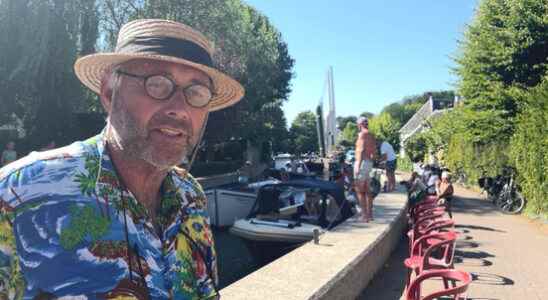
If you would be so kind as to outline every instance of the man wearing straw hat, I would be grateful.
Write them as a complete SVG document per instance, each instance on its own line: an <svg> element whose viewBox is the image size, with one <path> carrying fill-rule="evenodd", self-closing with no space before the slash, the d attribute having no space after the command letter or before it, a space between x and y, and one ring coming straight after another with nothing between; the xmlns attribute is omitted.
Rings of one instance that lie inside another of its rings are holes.
<svg viewBox="0 0 548 300"><path fill-rule="evenodd" d="M95 137L61 148L43 152L36 152L0 170L0 298L36 298L41 299L72 298L197 299L218 297L216 256L206 211L206 198L200 186L186 170L175 167L187 158L191 160L203 133L209 112L233 105L243 97L244 90L239 83L214 68L211 60L212 46L202 34L183 24L162 20L137 20L124 25L119 34L115 52L95 54L80 58L75 65L75 72L82 83L98 94L108 115L106 128Z"/></svg>

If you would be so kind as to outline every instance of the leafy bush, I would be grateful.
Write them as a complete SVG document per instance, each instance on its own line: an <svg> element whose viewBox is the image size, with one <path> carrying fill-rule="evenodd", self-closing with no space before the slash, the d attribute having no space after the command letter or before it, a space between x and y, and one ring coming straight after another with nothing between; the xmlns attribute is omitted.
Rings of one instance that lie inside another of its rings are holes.
<svg viewBox="0 0 548 300"><path fill-rule="evenodd" d="M343 130L341 134L341 139L340 144L343 146L350 145L350 146L354 144L358 136L358 132L359 130L355 122L347 122L347 123Z"/></svg>
<svg viewBox="0 0 548 300"><path fill-rule="evenodd" d="M403 171L411 172L413 168L413 164L410 159L406 156L398 156L397 161L397 169Z"/></svg>
<svg viewBox="0 0 548 300"><path fill-rule="evenodd" d="M427 146L427 139L424 133L420 133L414 135L408 139L405 143L405 151L408 158L413 162L423 161L428 151Z"/></svg>
<svg viewBox="0 0 548 300"><path fill-rule="evenodd" d="M401 124L388 113L385 112L373 117L369 120L369 130L377 139L386 141L392 145L395 151L399 151L400 147L399 135L399 131Z"/></svg>
<svg viewBox="0 0 548 300"><path fill-rule="evenodd" d="M457 175L462 175L467 179L462 183L475 184L484 171L486 175L493 176L500 173L502 169L508 162L507 149L508 151L508 142L505 140L496 141L489 140L484 143L474 142L466 134L458 133L450 138L446 155L442 163L449 168Z"/></svg>
<svg viewBox="0 0 548 300"><path fill-rule="evenodd" d="M530 213L537 215L541 214L548 215L548 184L547 180L548 168L548 132L547 128L548 120L548 77L537 88L532 90L531 94L526 99L522 112L518 118L515 133L511 139L510 154L512 161L516 168L518 175L518 179L524 195L528 201L526 210Z"/></svg>

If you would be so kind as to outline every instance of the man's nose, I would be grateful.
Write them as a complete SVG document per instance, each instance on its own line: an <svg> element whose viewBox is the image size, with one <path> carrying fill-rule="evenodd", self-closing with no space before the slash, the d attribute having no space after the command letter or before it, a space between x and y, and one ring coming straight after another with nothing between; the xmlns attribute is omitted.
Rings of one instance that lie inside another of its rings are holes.
<svg viewBox="0 0 548 300"><path fill-rule="evenodd" d="M179 120L190 120L189 106L186 100L184 93L179 89L173 94L173 96L168 102L166 110L166 114L172 118Z"/></svg>

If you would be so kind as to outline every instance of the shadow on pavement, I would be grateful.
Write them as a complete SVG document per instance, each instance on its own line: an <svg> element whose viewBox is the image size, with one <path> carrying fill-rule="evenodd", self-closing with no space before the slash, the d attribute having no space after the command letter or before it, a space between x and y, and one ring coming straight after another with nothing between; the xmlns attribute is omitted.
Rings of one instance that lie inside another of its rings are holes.
<svg viewBox="0 0 548 300"><path fill-rule="evenodd" d="M452 212L463 213L481 216L482 215L495 215L499 214L499 213L493 204L487 200L483 200L475 198L456 196L452 203Z"/></svg>
<svg viewBox="0 0 548 300"><path fill-rule="evenodd" d="M506 233L506 231L504 231L488 227L473 225L467 225L457 224L459 225L455 225L455 228L462 228L466 229L479 230L490 231L495 232ZM467 230L461 230L461 232L465 233L469 233L471 231Z"/></svg>
<svg viewBox="0 0 548 300"><path fill-rule="evenodd" d="M477 272L473 272L471 273L472 277L472 284L491 285L514 285L514 281L512 279L502 276L494 274Z"/></svg>
<svg viewBox="0 0 548 300"><path fill-rule="evenodd" d="M482 259L486 258L495 257L495 256L487 252L479 250L477 251L467 251L455 250L455 252L454 256L457 257L469 259Z"/></svg>
<svg viewBox="0 0 548 300"><path fill-rule="evenodd" d="M480 258L474 258L472 259L460 257L455 257L454 260L455 264L457 264L469 267L485 267L493 265L494 264L490 261L486 259Z"/></svg>
<svg viewBox="0 0 548 300"><path fill-rule="evenodd" d="M471 241L467 241L459 240L456 244L456 249L476 248L477 248L481 245L479 243Z"/></svg>

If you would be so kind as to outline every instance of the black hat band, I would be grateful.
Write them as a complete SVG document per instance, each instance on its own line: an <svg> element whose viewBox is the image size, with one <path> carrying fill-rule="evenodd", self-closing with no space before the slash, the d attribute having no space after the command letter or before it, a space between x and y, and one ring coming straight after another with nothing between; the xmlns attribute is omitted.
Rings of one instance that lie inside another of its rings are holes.
<svg viewBox="0 0 548 300"><path fill-rule="evenodd" d="M144 54L169 56L186 60L207 66L212 68L212 59L208 52L203 48L194 42L171 37L135 37L122 44L117 46L116 52L121 53L139 53Z"/></svg>

